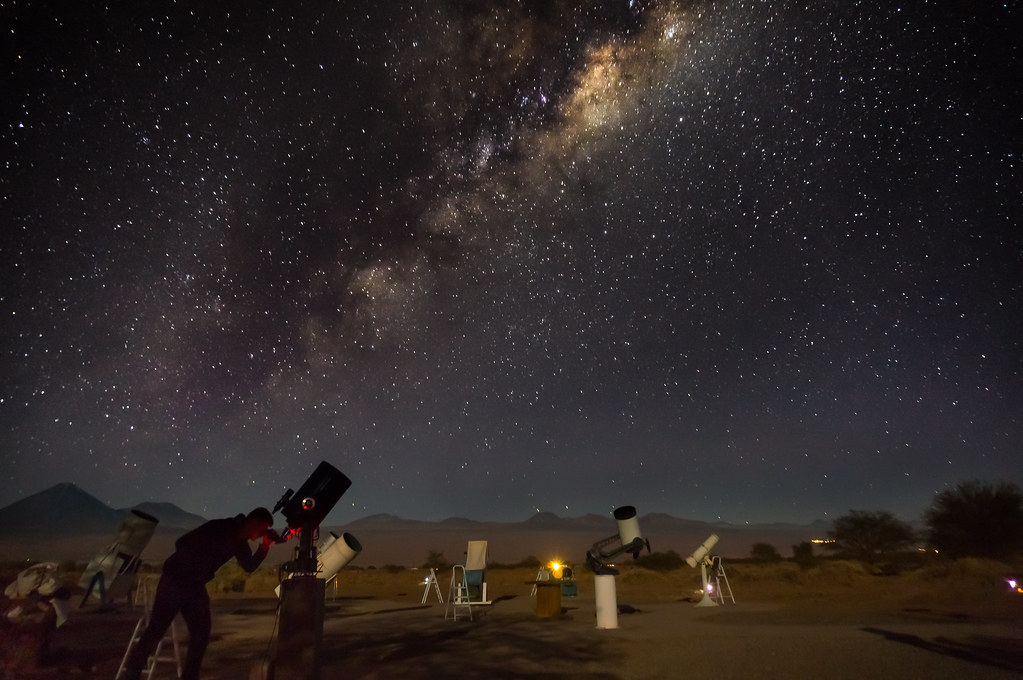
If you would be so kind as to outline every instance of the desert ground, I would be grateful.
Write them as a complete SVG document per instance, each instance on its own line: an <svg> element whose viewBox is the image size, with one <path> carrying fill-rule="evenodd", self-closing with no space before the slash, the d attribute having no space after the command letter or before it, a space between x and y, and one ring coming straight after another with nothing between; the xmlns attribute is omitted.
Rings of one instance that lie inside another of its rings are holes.
<svg viewBox="0 0 1023 680"><path fill-rule="evenodd" d="M474 617L453 620L432 587L423 605L423 590L429 569L346 567L327 591L321 673L323 679L523 678L620 680L678 678L1019 678L1023 672L1023 595L1009 588L1012 566L973 559L919 566L893 575L875 575L860 563L826 560L806 570L790 561L760 564L725 561L726 576L735 599L717 607L696 607L702 582L698 570L687 567L660 572L624 564L616 578L618 628L598 628L593 575L582 565L575 565L577 595L561 597L560 615L539 617L531 588L539 570L535 567L490 568L485 572L491 604L473 608ZM240 583L229 569L210 586L214 597L214 638L205 657L203 677L209 680L265 678L275 651L277 601L271 589L276 575L269 569ZM48 652L38 667L4 671L8 679L113 679L142 609L126 600L112 607L78 606L77 597L68 622L55 631ZM158 663L154 678L176 678L174 662ZM451 570L437 571L441 595L447 599Z"/></svg>

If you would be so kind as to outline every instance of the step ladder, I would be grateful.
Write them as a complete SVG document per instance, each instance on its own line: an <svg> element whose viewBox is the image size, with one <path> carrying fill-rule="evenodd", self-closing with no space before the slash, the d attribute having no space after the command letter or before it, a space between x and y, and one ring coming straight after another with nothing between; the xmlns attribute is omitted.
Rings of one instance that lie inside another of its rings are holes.
<svg viewBox="0 0 1023 680"><path fill-rule="evenodd" d="M732 604L735 604L735 599L726 574L723 562L719 556L714 556L712 562L713 577L715 584L715 590L713 598L718 600L720 604L724 604L726 596L731 599ZM722 588L722 580L724 584L724 588Z"/></svg>
<svg viewBox="0 0 1023 680"><path fill-rule="evenodd" d="M451 615L452 620L458 621L460 611L472 621L473 613L469 598L469 592L463 565L454 565L452 569L452 573L447 602L445 609L445 621Z"/></svg>
<svg viewBox="0 0 1023 680"><path fill-rule="evenodd" d="M159 663L174 663L176 672L175 677L180 677L183 669L182 660L181 640L178 631L178 617L175 617L167 631L148 660L143 670L143 676L148 680L152 679ZM134 604L143 604L143 614L137 622L122 659L114 680L119 680L124 672L127 660L131 652L138 643L149 624L152 606L153 590L153 583L151 579L146 579L141 581L135 595Z"/></svg>
<svg viewBox="0 0 1023 680"><path fill-rule="evenodd" d="M545 582L550 580L552 575L550 569L545 566L541 566L538 572L531 589L530 596L535 598L537 591L537 582Z"/></svg>
<svg viewBox="0 0 1023 680"><path fill-rule="evenodd" d="M424 583L425 587L421 602L421 604L427 604L432 588L436 595L439 603L444 603L444 599L442 595L434 568L431 568L429 576L425 579Z"/></svg>

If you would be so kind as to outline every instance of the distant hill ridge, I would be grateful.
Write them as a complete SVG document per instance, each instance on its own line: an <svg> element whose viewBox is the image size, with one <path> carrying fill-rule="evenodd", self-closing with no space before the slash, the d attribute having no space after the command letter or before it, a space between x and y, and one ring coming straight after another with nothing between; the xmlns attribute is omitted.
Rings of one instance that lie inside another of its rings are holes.
<svg viewBox="0 0 1023 680"><path fill-rule="evenodd" d="M52 537L113 532L119 527L127 512L136 509L158 518L160 529L190 530L207 520L167 502L144 502L130 508L114 509L72 483L61 483L0 509L0 537L29 537L44 534ZM345 524L346 531L396 531L412 529L479 529L502 527L547 531L594 531L611 535L616 531L613 518L592 514L566 518L551 512L539 512L520 522L490 522L454 517L435 522L402 518L392 514L382 513L361 518ZM638 518L645 533L668 532L705 535L715 532L753 533L767 531L815 528L820 531L826 530L827 523L820 521L807 525L777 523L771 524L741 525L676 518L668 514L654 512Z"/></svg>
<svg viewBox="0 0 1023 680"><path fill-rule="evenodd" d="M160 529L173 528L187 530L200 525L206 520L202 517L187 512L171 503L143 502L131 508L114 509L72 483L61 483L0 509L0 536L7 538L41 536L56 537L115 532L122 523L126 514L135 508L158 519Z"/></svg>
<svg viewBox="0 0 1023 680"><path fill-rule="evenodd" d="M348 522L342 527L324 524L320 531L352 532L364 546L359 565L417 565L429 554L440 551L455 560L464 553L467 540L489 540L491 559L499 563L514 563L528 556L557 556L579 560L594 543L617 534L618 529L613 517L593 514L564 518L550 512L538 512L519 522L478 521L458 516L439 521L405 519L392 514L375 514ZM117 531L130 509L115 510L76 486L65 482L0 509L0 554L12 559L88 559ZM686 556L711 534L718 534L720 554L729 558L748 556L753 543L768 542L784 554L792 546L824 535L829 523L795 524L733 524L682 519L662 513L652 513L638 517L641 530L655 552L672 550ZM206 520L169 503L145 502L134 507L161 520L146 553L146 560L162 561L172 552L176 538ZM278 548L274 559L285 559L290 549Z"/></svg>

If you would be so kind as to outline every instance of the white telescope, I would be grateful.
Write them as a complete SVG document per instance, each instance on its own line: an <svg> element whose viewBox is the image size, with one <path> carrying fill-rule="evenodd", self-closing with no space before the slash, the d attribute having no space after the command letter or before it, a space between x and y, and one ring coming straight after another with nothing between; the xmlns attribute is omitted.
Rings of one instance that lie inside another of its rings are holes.
<svg viewBox="0 0 1023 680"><path fill-rule="evenodd" d="M715 546L718 541L718 536L712 533L704 542L701 546L694 551L692 555L686 558L686 562L689 566L694 568L699 564L701 571L701 575L703 590L703 598L694 606L703 607L718 606L718 603L713 600L710 595L710 590L707 572L707 567L711 560L708 556L710 550Z"/></svg>
<svg viewBox="0 0 1023 680"><path fill-rule="evenodd" d="M336 578L338 572L355 558L362 550L361 544L352 534L345 532L340 536L333 532L329 532L328 536L321 541L317 548L317 568L316 577L328 583ZM275 593L281 597L281 583L275 589ZM294 575L289 573L285 580L291 579Z"/></svg>
<svg viewBox="0 0 1023 680"><path fill-rule="evenodd" d="M338 571L354 559L362 551L362 546L352 534L345 532L340 536L330 531L329 537L323 541L318 549L317 576L329 581L335 577Z"/></svg>
<svg viewBox="0 0 1023 680"><path fill-rule="evenodd" d="M702 563L709 552L716 544L719 540L717 534L711 534L705 541L692 555L686 558L686 562L690 567L695 568L698 564Z"/></svg>
<svg viewBox="0 0 1023 680"><path fill-rule="evenodd" d="M136 573L141 563L141 554L151 538L159 521L158 519L140 510L133 509L126 517L110 545L89 563L78 585L86 590L82 605L93 594L103 603L111 602L121 595L127 595L133 585Z"/></svg>
<svg viewBox="0 0 1023 680"><path fill-rule="evenodd" d="M619 530L619 537L623 546L629 546L638 538L642 544L642 539L635 507L631 506L623 506L614 510L614 514Z"/></svg>

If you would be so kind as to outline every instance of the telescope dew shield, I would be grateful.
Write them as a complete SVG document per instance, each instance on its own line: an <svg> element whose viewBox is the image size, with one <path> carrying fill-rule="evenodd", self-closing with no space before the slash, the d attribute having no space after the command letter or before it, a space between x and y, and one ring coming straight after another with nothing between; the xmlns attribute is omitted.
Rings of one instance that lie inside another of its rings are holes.
<svg viewBox="0 0 1023 680"><path fill-rule="evenodd" d="M352 483L345 475L324 460L301 487L284 504L281 510L290 527L299 528L306 526L316 527L320 524Z"/></svg>
<svg viewBox="0 0 1023 680"><path fill-rule="evenodd" d="M358 540L350 533L345 532L339 537L331 531L332 540L323 542L328 546L325 548L321 548L318 555L317 575L328 581L336 575L338 571L354 559L361 552L362 547Z"/></svg>
<svg viewBox="0 0 1023 680"><path fill-rule="evenodd" d="M636 539L642 539L639 527L637 515L635 507L631 506L623 506L614 510L613 515L618 524L619 532L619 537L622 545L629 545Z"/></svg>

